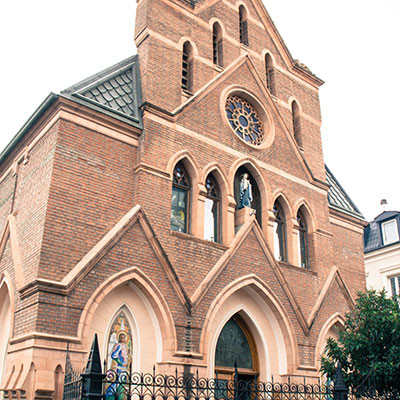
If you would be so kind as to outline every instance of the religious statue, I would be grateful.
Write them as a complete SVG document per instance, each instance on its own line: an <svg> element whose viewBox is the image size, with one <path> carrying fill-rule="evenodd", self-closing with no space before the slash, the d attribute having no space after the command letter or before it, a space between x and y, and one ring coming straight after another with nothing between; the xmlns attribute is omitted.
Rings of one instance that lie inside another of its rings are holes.
<svg viewBox="0 0 400 400"><path fill-rule="evenodd" d="M248 172L241 175L240 186L240 198L239 207L237 208L241 209L245 207L251 207L251 202L253 201L252 192L252 187L250 181Z"/></svg>

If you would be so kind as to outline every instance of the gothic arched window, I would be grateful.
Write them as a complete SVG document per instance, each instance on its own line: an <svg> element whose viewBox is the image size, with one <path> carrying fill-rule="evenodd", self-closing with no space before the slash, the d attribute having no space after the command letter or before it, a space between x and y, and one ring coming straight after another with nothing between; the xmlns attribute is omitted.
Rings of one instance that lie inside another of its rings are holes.
<svg viewBox="0 0 400 400"><path fill-rule="evenodd" d="M274 225L274 252L275 258L279 261L286 261L286 246L285 241L286 235L285 216L282 208L279 203L280 202L275 202L273 209L274 214L275 218Z"/></svg>
<svg viewBox="0 0 400 400"><path fill-rule="evenodd" d="M113 370L118 374L124 371L129 371L132 360L133 339L131 326L126 314L123 310L120 310L112 322L108 338L107 346L106 363L107 370Z"/></svg>
<svg viewBox="0 0 400 400"><path fill-rule="evenodd" d="M300 110L298 105L296 101L293 101L291 106L292 110L292 115L293 133L295 140L299 147L302 147L301 125L300 116Z"/></svg>
<svg viewBox="0 0 400 400"><path fill-rule="evenodd" d="M220 203L220 195L218 186L216 181L213 175L209 174L206 180L205 187L206 185L207 192L204 209L205 210L204 217L204 239L216 242L220 241L219 240L219 225Z"/></svg>
<svg viewBox="0 0 400 400"><path fill-rule="evenodd" d="M272 58L270 54L266 54L265 59L265 68L266 76L267 88L269 92L273 95L275 95L275 89L274 74L274 70Z"/></svg>
<svg viewBox="0 0 400 400"><path fill-rule="evenodd" d="M11 300L10 293L7 286L5 282L0 280L0 312L1 330L2 334L0 336L0 382L2 381L5 375L6 368L7 350L11 333L10 334L12 320L11 307Z"/></svg>
<svg viewBox="0 0 400 400"><path fill-rule="evenodd" d="M306 221L302 213L299 211L297 214L297 220L299 227L298 241L299 255L299 260L300 266L304 268L308 268L308 240L307 238L308 234Z"/></svg>
<svg viewBox="0 0 400 400"><path fill-rule="evenodd" d="M213 62L214 64L222 67L223 65L223 45L222 34L222 30L220 26L216 21L213 26Z"/></svg>
<svg viewBox="0 0 400 400"><path fill-rule="evenodd" d="M236 365L239 375L239 380L255 379L257 375L258 364L255 343L250 331L246 324L240 316L237 314L230 318L222 329L218 339L215 354L215 371L220 383L224 383L224 379L230 379ZM219 386L223 389L222 385Z"/></svg>
<svg viewBox="0 0 400 400"><path fill-rule="evenodd" d="M183 46L182 59L182 80L181 85L182 89L186 90L190 92L193 90L193 50L191 45L189 42L185 42Z"/></svg>
<svg viewBox="0 0 400 400"><path fill-rule="evenodd" d="M175 231L187 233L188 231L188 218L190 194L190 178L182 162L179 162L175 167L173 174L172 199L171 200L171 229Z"/></svg>
<svg viewBox="0 0 400 400"><path fill-rule="evenodd" d="M248 26L247 13L244 7L240 5L239 10L239 25L240 39L240 43L242 43L248 46Z"/></svg>

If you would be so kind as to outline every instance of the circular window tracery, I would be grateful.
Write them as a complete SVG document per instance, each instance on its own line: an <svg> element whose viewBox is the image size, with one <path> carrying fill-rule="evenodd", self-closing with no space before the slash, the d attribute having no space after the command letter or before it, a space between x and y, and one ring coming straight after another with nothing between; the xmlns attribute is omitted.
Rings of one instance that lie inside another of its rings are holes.
<svg viewBox="0 0 400 400"><path fill-rule="evenodd" d="M256 110L250 103L238 96L229 96L226 101L225 108L227 118L231 127L238 136L247 143L258 146L262 144L264 136L264 132L261 120Z"/></svg>

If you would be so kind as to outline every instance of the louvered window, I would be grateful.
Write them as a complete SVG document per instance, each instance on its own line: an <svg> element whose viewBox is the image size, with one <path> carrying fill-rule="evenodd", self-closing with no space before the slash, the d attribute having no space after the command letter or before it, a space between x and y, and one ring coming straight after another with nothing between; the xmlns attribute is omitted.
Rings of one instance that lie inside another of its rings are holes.
<svg viewBox="0 0 400 400"><path fill-rule="evenodd" d="M190 92L192 91L193 83L193 59L192 50L191 46L189 42L185 42L183 47L182 60L182 81L181 85L182 89L186 90Z"/></svg>
<svg viewBox="0 0 400 400"><path fill-rule="evenodd" d="M265 58L265 59L266 79L268 92L269 91L272 95L275 95L275 77L273 65L271 56L268 53Z"/></svg>
<svg viewBox="0 0 400 400"><path fill-rule="evenodd" d="M223 65L223 46L222 35L222 31L218 23L214 23L213 28L213 62L214 64L222 67Z"/></svg>
<svg viewBox="0 0 400 400"><path fill-rule="evenodd" d="M248 46L249 42L248 41L248 27L247 14L245 8L242 6L240 6L239 11L239 24L240 38L240 42Z"/></svg>

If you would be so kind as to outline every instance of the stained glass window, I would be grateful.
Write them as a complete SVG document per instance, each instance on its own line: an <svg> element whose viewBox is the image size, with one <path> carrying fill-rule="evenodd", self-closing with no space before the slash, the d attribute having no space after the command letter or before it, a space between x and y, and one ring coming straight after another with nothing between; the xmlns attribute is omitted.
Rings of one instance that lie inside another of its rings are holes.
<svg viewBox="0 0 400 400"><path fill-rule="evenodd" d="M234 318L231 318L225 325L222 330L218 339L215 357L215 365L221 367L234 367L236 361L238 369L239 368L253 369L253 361L250 346L246 336L239 324L236 322Z"/></svg>
<svg viewBox="0 0 400 400"><path fill-rule="evenodd" d="M206 179L206 183L207 195L205 201L204 226L204 239L216 242L218 242L219 237L219 192L217 183L215 179L211 173Z"/></svg>
<svg viewBox="0 0 400 400"><path fill-rule="evenodd" d="M126 315L124 311L120 311L112 323L108 339L107 354L106 361L107 359L107 369L112 369L119 373L128 369L132 359L132 333L130 325Z"/></svg>
<svg viewBox="0 0 400 400"><path fill-rule="evenodd" d="M182 162L179 162L176 166L174 170L173 177L172 198L171 203L171 229L175 231L187 233L188 229L188 210L190 187L190 180L186 170L184 167Z"/></svg>
<svg viewBox="0 0 400 400"><path fill-rule="evenodd" d="M237 96L229 96L226 101L225 108L227 118L231 127L238 136L247 143L254 145L260 145L263 141L264 133L261 120L257 112L252 105L243 99Z"/></svg>

